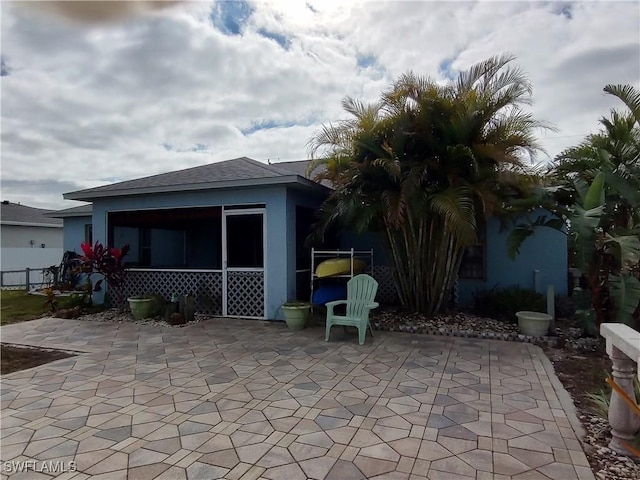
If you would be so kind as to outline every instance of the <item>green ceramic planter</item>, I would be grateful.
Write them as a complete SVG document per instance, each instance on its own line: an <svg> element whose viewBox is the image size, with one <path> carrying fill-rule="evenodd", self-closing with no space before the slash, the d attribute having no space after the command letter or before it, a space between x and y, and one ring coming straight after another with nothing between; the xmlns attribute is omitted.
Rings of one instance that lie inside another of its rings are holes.
<svg viewBox="0 0 640 480"><path fill-rule="evenodd" d="M306 327L306 325L310 316L310 304L303 302L292 302L290 303L286 303L281 307L285 318L285 321L289 329L294 330L300 330Z"/></svg>
<svg viewBox="0 0 640 480"><path fill-rule="evenodd" d="M143 319L153 317L157 306L155 298L143 297L131 297L127 299L130 307L131 312L135 319Z"/></svg>

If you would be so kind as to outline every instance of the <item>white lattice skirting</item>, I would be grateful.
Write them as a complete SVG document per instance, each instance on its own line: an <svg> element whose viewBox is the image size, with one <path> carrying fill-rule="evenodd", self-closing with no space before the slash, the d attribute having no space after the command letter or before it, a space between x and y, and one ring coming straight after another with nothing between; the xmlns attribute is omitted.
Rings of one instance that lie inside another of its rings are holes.
<svg viewBox="0 0 640 480"><path fill-rule="evenodd" d="M196 300L196 311L200 313L219 316L223 314L223 282L222 271L187 271L165 270L129 270L124 285L117 294L114 300L115 305L122 307L126 306L126 299L131 296L153 293L160 294L166 299L171 298L172 294L194 296ZM227 275L227 288L228 292L227 305L227 316L264 318L264 272L235 272L229 271Z"/></svg>
<svg viewBox="0 0 640 480"><path fill-rule="evenodd" d="M260 318L264 317L264 272L244 272L228 272L227 277L227 287L228 291L227 308L227 316L256 317Z"/></svg>
<svg viewBox="0 0 640 480"><path fill-rule="evenodd" d="M119 307L125 306L127 297L149 293L156 293L161 295L169 300L174 292L179 295L193 295L196 299L196 312L213 315L222 315L222 272L216 271L198 271L194 272L165 270L130 270L127 275L123 286L115 297L113 301Z"/></svg>
<svg viewBox="0 0 640 480"><path fill-rule="evenodd" d="M393 304L398 302L398 295L393 280L391 268L387 266L378 266L374 265L372 270L372 275L378 282L379 285L376 300L380 302Z"/></svg>

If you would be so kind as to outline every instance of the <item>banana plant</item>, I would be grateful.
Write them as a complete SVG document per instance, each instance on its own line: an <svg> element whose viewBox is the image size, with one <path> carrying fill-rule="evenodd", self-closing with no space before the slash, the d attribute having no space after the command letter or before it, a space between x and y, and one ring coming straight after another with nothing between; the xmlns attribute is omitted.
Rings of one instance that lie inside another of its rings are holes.
<svg viewBox="0 0 640 480"><path fill-rule="evenodd" d="M629 232L618 229L615 235L604 231L602 227L607 218L605 191L607 184L607 174L601 171L596 174L590 185L579 179L574 180L574 188L577 196L575 204L562 211L550 208L556 215L551 217L541 216L532 222L518 224L511 233L507 241L509 253L512 258L516 256L523 241L539 227L548 227L561 230L568 224L568 230L574 241L576 266L587 276L590 291L578 295L580 305L578 312L588 332L595 333L595 325L607 320L633 325L635 312L640 304L640 281L637 277L637 272L640 267L640 240L637 227ZM566 222L560 218L565 216Z"/></svg>
<svg viewBox="0 0 640 480"><path fill-rule="evenodd" d="M640 280L633 273L634 269L637 268L640 262L640 239L637 235L615 236L608 235L603 243L614 257L618 263L620 270L620 274L610 274L608 279L610 293L614 301L616 309L616 321L620 323L631 324L633 321L633 316L640 303Z"/></svg>
<svg viewBox="0 0 640 480"><path fill-rule="evenodd" d="M568 148L557 156L545 179L553 185L543 190L548 195L524 200L531 202L529 213L536 206L545 208L564 220L572 240L572 250L576 253L575 264L587 278L588 290L579 293L585 300L583 311L595 317L594 326L603 321L617 321L640 327L640 90L630 85L608 85L604 91L621 99L627 109L620 111L612 108L609 117L600 118L601 130L588 136L576 146ZM517 225L509 241L510 255L515 256L521 243L539 226L555 227L555 223L543 218ZM541 200L549 200L551 207L546 206Z"/></svg>
<svg viewBox="0 0 640 480"><path fill-rule="evenodd" d="M620 323L631 324L633 321L633 316L640 303L640 280L632 275L626 274L621 275L609 275L609 282L610 292L614 300L616 308L616 321Z"/></svg>
<svg viewBox="0 0 640 480"><path fill-rule="evenodd" d="M603 232L600 226L604 216L605 200L605 172L599 172L590 186L584 199L582 207L576 205L569 217L572 235L576 238L576 260L579 269L587 274L591 291L592 304L596 311L599 322L603 320L603 297L600 293L602 289L606 289L612 302L615 313L614 319L619 323L631 324L640 301L640 280L633 274L640 262L640 238L636 235L613 235ZM612 265L607 265L606 254L616 262Z"/></svg>

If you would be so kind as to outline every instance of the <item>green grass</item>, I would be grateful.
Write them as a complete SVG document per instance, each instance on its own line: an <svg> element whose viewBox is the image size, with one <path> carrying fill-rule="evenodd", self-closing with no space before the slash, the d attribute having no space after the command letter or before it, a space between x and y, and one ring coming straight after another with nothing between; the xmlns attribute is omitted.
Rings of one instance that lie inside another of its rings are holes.
<svg viewBox="0 0 640 480"><path fill-rule="evenodd" d="M50 306L45 305L47 297L40 295L29 295L24 291L1 291L0 304L1 309L0 320L0 325L16 323L35 319L40 317L46 313L51 314ZM82 313L96 313L104 310L104 305L85 305L82 295L74 295L70 296L56 296L55 300L56 304L56 310L67 309L78 307L82 308Z"/></svg>
<svg viewBox="0 0 640 480"><path fill-rule="evenodd" d="M0 325L11 324L34 319L39 317L48 310L43 306L46 299L44 296L29 295L24 291L0 291Z"/></svg>

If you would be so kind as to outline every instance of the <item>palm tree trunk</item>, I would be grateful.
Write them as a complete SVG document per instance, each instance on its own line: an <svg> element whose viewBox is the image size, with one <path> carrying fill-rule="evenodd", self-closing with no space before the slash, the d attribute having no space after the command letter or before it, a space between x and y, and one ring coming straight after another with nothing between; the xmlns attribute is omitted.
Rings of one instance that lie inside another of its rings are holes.
<svg viewBox="0 0 640 480"><path fill-rule="evenodd" d="M444 219L438 216L422 217L418 220L409 215L404 223L398 229L386 224L385 232L392 262L392 272L401 304L408 310L430 315L436 313L444 306L454 284L456 275L461 262L463 249L456 235L450 232Z"/></svg>
<svg viewBox="0 0 640 480"><path fill-rule="evenodd" d="M409 289L409 278L406 265L407 263L401 256L402 249L397 241L398 231L386 224L385 230L390 250L392 263L392 272L401 304L406 308L411 308L411 303L408 295Z"/></svg>

